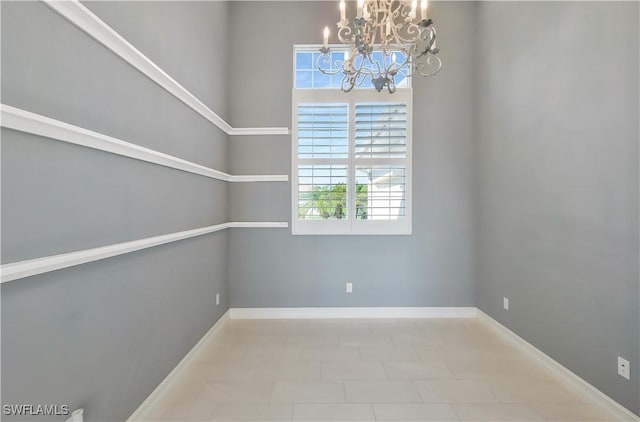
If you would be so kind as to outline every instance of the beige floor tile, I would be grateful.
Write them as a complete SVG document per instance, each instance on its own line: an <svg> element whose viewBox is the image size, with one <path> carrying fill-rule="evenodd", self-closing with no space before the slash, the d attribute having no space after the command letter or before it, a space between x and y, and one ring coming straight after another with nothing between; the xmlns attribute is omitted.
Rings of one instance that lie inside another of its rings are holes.
<svg viewBox="0 0 640 422"><path fill-rule="evenodd" d="M416 320L416 326L420 328L434 330L441 330L449 332L458 330L469 330L473 329L473 323L477 320L474 318L430 318L426 319L420 319Z"/></svg>
<svg viewBox="0 0 640 422"><path fill-rule="evenodd" d="M286 344L290 346L314 346L339 346L338 338L338 334L326 333L306 333L301 335L291 336L287 337Z"/></svg>
<svg viewBox="0 0 640 422"><path fill-rule="evenodd" d="M158 404L184 404L186 405L195 404L196 400L206 389L206 383L204 380L194 377L184 377L184 376L174 380L168 385L166 390L162 392L160 398L159 396Z"/></svg>
<svg viewBox="0 0 640 422"><path fill-rule="evenodd" d="M281 319L277 320L269 320L269 325L273 327L273 332L286 335L294 335L298 334L303 333L307 326L307 321L303 319Z"/></svg>
<svg viewBox="0 0 640 422"><path fill-rule="evenodd" d="M200 379L205 381L219 379L241 379L241 374L235 375L235 372L241 371L244 366L242 359L238 358L229 357L218 359L214 362L206 363L193 363L183 370L183 375L188 378Z"/></svg>
<svg viewBox="0 0 640 422"><path fill-rule="evenodd" d="M289 346L282 344L281 345L250 348L241 355L241 361L249 363L275 363L288 362L294 360L299 360L302 352L302 348L295 346Z"/></svg>
<svg viewBox="0 0 640 422"><path fill-rule="evenodd" d="M533 405L533 408L548 421L617 421L622 420L612 413L595 405L573 405Z"/></svg>
<svg viewBox="0 0 640 422"><path fill-rule="evenodd" d="M389 379L394 380L413 380L436 379L449 379L453 378L453 374L444 362L430 361L410 361L408 362L384 362L384 368Z"/></svg>
<svg viewBox="0 0 640 422"><path fill-rule="evenodd" d="M338 319L336 320L329 319L325 320L308 320L306 327L308 333L314 333L318 334L320 333L342 335L364 335L371 334L371 331L367 323L362 320L342 320Z"/></svg>
<svg viewBox="0 0 640 422"><path fill-rule="evenodd" d="M442 335L438 332L433 333L414 331L416 332L407 332L393 333L389 334L393 344L397 346L438 346L443 344Z"/></svg>
<svg viewBox="0 0 640 422"><path fill-rule="evenodd" d="M474 342L473 344L484 344L503 345L507 345L509 342L489 329L475 328L471 326L463 326L462 329L447 329L442 331L444 340L447 342L454 342L458 340L466 341L470 340ZM455 324L455 320L450 320L450 323Z"/></svg>
<svg viewBox="0 0 640 422"><path fill-rule="evenodd" d="M456 379L464 379L497 380L508 378L517 378L525 380L551 380L551 374L534 363L523 363L523 364L507 361L501 362L497 360L493 361L488 360L476 359L472 357L455 360L452 359L446 360Z"/></svg>
<svg viewBox="0 0 640 422"><path fill-rule="evenodd" d="M387 379L384 368L381 363L375 362L351 362L347 363L328 363L322 364L322 379L331 380L382 380Z"/></svg>
<svg viewBox="0 0 640 422"><path fill-rule="evenodd" d="M506 342L492 330L474 320L397 320L338 319L334 320L229 320L200 349L193 359L162 394L146 420L200 421L211 417L215 420L314 420L371 420L375 415L380 420L448 420L456 415L464 420L508 421L523 420L575 421L612 420L613 416L580 393L555 380L555 376L527 355Z"/></svg>
<svg viewBox="0 0 640 422"><path fill-rule="evenodd" d="M252 347L271 346L277 346L283 344L283 342L288 337L282 336L276 336L264 333L256 334L241 334L231 332L227 333L222 333L217 336L219 342L224 345L239 347L246 346Z"/></svg>
<svg viewBox="0 0 640 422"><path fill-rule="evenodd" d="M530 380L519 378L514 379L488 382L492 391L502 402L509 403L544 404L579 404L584 403L584 399L577 393L569 390L559 383L554 381L538 380Z"/></svg>
<svg viewBox="0 0 640 422"><path fill-rule="evenodd" d="M204 421L208 421L213 411L214 405L186 405L166 404L157 406L150 410L144 418L144 421L183 421L187 422Z"/></svg>
<svg viewBox="0 0 640 422"><path fill-rule="evenodd" d="M366 361L415 361L421 360L421 349L417 347L401 346L369 346L365 347L360 347L359 350L361 360Z"/></svg>
<svg viewBox="0 0 640 422"><path fill-rule="evenodd" d="M273 382L252 380L248 381L228 380L222 381L210 381L205 384L205 388L200 395L196 397L195 402L199 404L227 404L231 403L240 404L247 404L268 403L273 387Z"/></svg>
<svg viewBox="0 0 640 422"><path fill-rule="evenodd" d="M454 404L453 407L461 421L476 421L507 422L542 421L544 420L530 405L512 404Z"/></svg>
<svg viewBox="0 0 640 422"><path fill-rule="evenodd" d="M369 319L365 318L318 318L316 319L307 319L307 323L308 325L333 326L340 328L341 327L362 327L368 325Z"/></svg>
<svg viewBox="0 0 640 422"><path fill-rule="evenodd" d="M342 382L334 381L278 381L274 383L271 399L271 403L345 403L344 387Z"/></svg>
<svg viewBox="0 0 640 422"><path fill-rule="evenodd" d="M447 362L451 356L452 352L451 350L439 345L435 346L422 346L417 348L420 360L431 361L440 361Z"/></svg>
<svg viewBox="0 0 640 422"><path fill-rule="evenodd" d="M317 347L308 347L302 348L299 357L300 360L305 361L330 362L351 362L360 360L360 356L357 348L352 347L332 346L319 346Z"/></svg>
<svg viewBox="0 0 640 422"><path fill-rule="evenodd" d="M223 326L219 330L217 334L248 335L270 335L274 333L273 327L269 320L242 320L236 319L234 320L227 320Z"/></svg>
<svg viewBox="0 0 640 422"><path fill-rule="evenodd" d="M347 403L421 403L422 401L413 382L409 381L344 381Z"/></svg>
<svg viewBox="0 0 640 422"><path fill-rule="evenodd" d="M418 320L412 319L378 319L376 320L369 320L367 324L369 327L372 333L387 333L407 331L412 330L419 329Z"/></svg>
<svg viewBox="0 0 640 422"><path fill-rule="evenodd" d="M293 413L293 405L257 404L250 405L244 404L224 404L220 405L216 405L212 413L210 421L276 421L280 422L285 421L290 421Z"/></svg>
<svg viewBox="0 0 640 422"><path fill-rule="evenodd" d="M192 362L201 363L208 363L215 362L222 359L233 358L237 358L242 356L247 352L248 346L230 346L217 342L211 342L208 344L203 346L194 356Z"/></svg>
<svg viewBox="0 0 640 422"><path fill-rule="evenodd" d="M314 379L319 380L321 377L321 364L317 362L292 361L274 362L246 362L242 360L238 362L229 362L213 364L203 364L192 367L189 372L197 375L201 378L209 381L214 380L297 380Z"/></svg>
<svg viewBox="0 0 640 422"><path fill-rule="evenodd" d="M339 341L341 346L357 347L370 346L391 346L392 344L389 335L382 333L376 334L365 334L339 335Z"/></svg>
<svg viewBox="0 0 640 422"><path fill-rule="evenodd" d="M293 421L298 422L329 422L333 421L337 422L342 421L375 421L373 410L371 405L365 404L296 404L294 410Z"/></svg>
<svg viewBox="0 0 640 422"><path fill-rule="evenodd" d="M447 404L374 404L373 406L377 421L400 421L404 422L423 421L459 421L452 407Z"/></svg>
<svg viewBox="0 0 640 422"><path fill-rule="evenodd" d="M525 361L531 364L531 362L525 354L515 348L509 347L482 346L478 345L464 348L447 345L443 347L448 351L447 359L453 361L460 361L465 362L469 361L490 362L502 362L507 361L512 362L518 362Z"/></svg>
<svg viewBox="0 0 640 422"><path fill-rule="evenodd" d="M321 364L318 362L313 362L291 361L261 367L260 370L255 372L254 375L255 379L286 380L321 380Z"/></svg>
<svg viewBox="0 0 640 422"><path fill-rule="evenodd" d="M416 381L416 386L420 395L425 403L499 403L499 399L495 396L484 382L479 381L457 380L446 380L444 381Z"/></svg>

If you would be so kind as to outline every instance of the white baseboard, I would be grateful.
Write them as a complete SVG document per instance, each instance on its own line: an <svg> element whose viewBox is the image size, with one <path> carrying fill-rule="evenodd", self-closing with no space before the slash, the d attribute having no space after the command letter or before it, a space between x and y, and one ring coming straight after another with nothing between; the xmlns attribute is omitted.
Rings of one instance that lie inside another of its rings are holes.
<svg viewBox="0 0 640 422"><path fill-rule="evenodd" d="M528 342L518 335L484 312L478 309L477 312L478 319L491 328L500 336L550 370L562 381L566 384L580 391L588 396L594 401L620 417L626 419L630 418L636 421L640 421L639 417L595 387Z"/></svg>
<svg viewBox="0 0 640 422"><path fill-rule="evenodd" d="M232 319L297 319L344 318L476 318L477 308L473 307L313 307L295 308L231 308L228 315Z"/></svg>
<svg viewBox="0 0 640 422"><path fill-rule="evenodd" d="M172 382L177 378L180 373L193 359L206 342L213 337L216 331L222 326L229 316L228 309L218 320L213 326L184 357L163 380L151 393L134 412L127 420L127 422L138 422L145 421L148 412Z"/></svg>

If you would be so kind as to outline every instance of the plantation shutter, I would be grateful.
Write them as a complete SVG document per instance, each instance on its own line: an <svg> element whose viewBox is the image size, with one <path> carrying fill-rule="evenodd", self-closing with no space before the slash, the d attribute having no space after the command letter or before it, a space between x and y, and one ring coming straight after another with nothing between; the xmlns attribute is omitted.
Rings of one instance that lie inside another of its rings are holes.
<svg viewBox="0 0 640 422"><path fill-rule="evenodd" d="M347 158L349 145L348 123L349 115L347 104L324 103L300 104L297 112L298 128L298 158Z"/></svg>
<svg viewBox="0 0 640 422"><path fill-rule="evenodd" d="M406 234L411 232L411 91L399 90L392 96L358 89L348 93L327 89L295 89L293 99L293 110L292 220L293 234Z"/></svg>
<svg viewBox="0 0 640 422"><path fill-rule="evenodd" d="M298 218L305 220L341 220L347 218L348 209L347 202L347 189L348 171L346 160L349 154L349 106L345 103L306 103L298 105L297 114L298 161L297 171L298 183Z"/></svg>
<svg viewBox="0 0 640 422"><path fill-rule="evenodd" d="M360 103L355 105L355 158L405 158L407 147L406 143L407 133L407 106L403 103Z"/></svg>

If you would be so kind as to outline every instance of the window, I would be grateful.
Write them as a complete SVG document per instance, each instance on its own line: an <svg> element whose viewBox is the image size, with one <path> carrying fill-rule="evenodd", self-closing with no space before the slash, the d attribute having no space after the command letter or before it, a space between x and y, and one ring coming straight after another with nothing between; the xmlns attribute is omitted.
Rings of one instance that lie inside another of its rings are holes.
<svg viewBox="0 0 640 422"><path fill-rule="evenodd" d="M293 92L293 176L292 187L293 209L292 228L294 234L411 234L411 123L412 93L410 88L398 88L394 94L379 93L372 89L355 89L348 93L339 90L342 77L325 75L315 69L318 48L295 47L295 80ZM332 48L335 57L344 57L343 51ZM399 86L409 87L409 80L405 78ZM366 80L362 87L369 87Z"/></svg>

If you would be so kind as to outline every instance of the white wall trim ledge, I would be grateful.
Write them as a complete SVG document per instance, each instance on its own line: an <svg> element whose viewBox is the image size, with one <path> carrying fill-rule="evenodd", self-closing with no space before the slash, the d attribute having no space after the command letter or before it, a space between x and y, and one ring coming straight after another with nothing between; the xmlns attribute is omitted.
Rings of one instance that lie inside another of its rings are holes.
<svg viewBox="0 0 640 422"><path fill-rule="evenodd" d="M622 420L629 420L640 421L640 417L634 414L616 401L555 360L508 328L478 308L477 314L480 321L494 331L501 337L512 345L528 355L548 369L567 385L584 393L597 403L609 410Z"/></svg>
<svg viewBox="0 0 640 422"><path fill-rule="evenodd" d="M293 319L352 318L475 318L478 309L474 307L301 307L289 307L285 308L230 308L229 313L230 319Z"/></svg>
<svg viewBox="0 0 640 422"><path fill-rule="evenodd" d="M123 37L77 0L41 0L49 7L114 53L206 119L228 135L285 135L290 133L289 128L234 128L221 117L214 112L195 96L164 71Z"/></svg>
<svg viewBox="0 0 640 422"><path fill-rule="evenodd" d="M36 135L51 139L91 148L191 173L228 182L288 182L288 175L232 175L185 160L106 135L4 104L0 104L0 120L2 127Z"/></svg>
<svg viewBox="0 0 640 422"><path fill-rule="evenodd" d="M5 264L0 266L0 284L32 276L108 258L157 246L219 231L229 228L288 228L288 222L228 222L220 224L189 230L131 241L56 255Z"/></svg>

